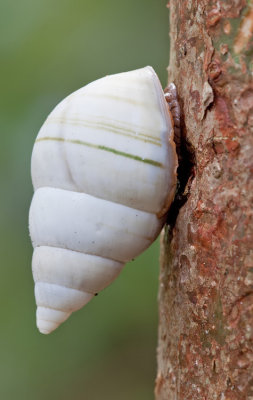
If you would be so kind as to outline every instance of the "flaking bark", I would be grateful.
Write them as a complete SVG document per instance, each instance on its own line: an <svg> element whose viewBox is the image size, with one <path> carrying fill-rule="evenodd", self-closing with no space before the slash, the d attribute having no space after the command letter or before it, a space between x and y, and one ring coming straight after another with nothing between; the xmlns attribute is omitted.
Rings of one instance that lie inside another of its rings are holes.
<svg viewBox="0 0 253 400"><path fill-rule="evenodd" d="M235 0L228 1L186 0L170 0L170 12L171 50L169 72L169 80L176 83L182 112L182 142L179 175L180 187L161 240L161 264L159 298L159 317L158 369L155 392L157 400L253 400L253 262L252 205L253 189L252 185L253 155L252 147L253 119L253 36L253 1Z"/></svg>

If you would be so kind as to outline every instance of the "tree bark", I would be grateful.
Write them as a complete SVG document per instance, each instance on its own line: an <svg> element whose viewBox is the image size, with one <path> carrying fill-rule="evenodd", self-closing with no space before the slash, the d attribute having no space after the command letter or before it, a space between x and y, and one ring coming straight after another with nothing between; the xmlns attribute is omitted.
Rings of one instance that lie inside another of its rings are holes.
<svg viewBox="0 0 253 400"><path fill-rule="evenodd" d="M158 368L155 393L157 400L216 400L253 400L253 256L252 207L253 189L252 185L253 155L252 148L253 116L253 36L253 1L240 0L220 1L196 0L170 0L171 50L169 72L169 81L174 81L177 86L182 116L182 139L178 174L179 180L179 189L161 240L161 263L159 297L159 319Z"/></svg>

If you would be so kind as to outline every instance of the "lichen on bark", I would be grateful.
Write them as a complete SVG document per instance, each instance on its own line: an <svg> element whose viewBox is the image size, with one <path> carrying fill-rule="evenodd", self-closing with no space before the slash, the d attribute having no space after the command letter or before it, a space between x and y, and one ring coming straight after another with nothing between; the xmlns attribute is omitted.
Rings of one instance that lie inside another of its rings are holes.
<svg viewBox="0 0 253 400"><path fill-rule="evenodd" d="M157 400L253 400L253 274L252 225L253 115L253 1L235 0L227 1L187 0L170 0L170 21L171 43L169 73L169 81L174 81L177 87L182 114L182 160L179 174L180 186L178 197L181 201L176 200L173 211L177 216L176 222L171 215L161 240L161 265L159 295L159 325L158 368L155 393Z"/></svg>

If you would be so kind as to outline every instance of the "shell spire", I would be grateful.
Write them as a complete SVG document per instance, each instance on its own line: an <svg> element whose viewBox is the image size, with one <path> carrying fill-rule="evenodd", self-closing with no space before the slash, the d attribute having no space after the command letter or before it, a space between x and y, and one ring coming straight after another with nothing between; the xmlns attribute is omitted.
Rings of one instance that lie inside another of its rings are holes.
<svg viewBox="0 0 253 400"><path fill-rule="evenodd" d="M93 296L111 283L119 274L125 263L139 255L155 240L163 226L166 212L175 192L177 160L173 138L173 127L159 79L150 66L134 71L108 76L91 83L75 92L62 101L51 113L40 130L35 143L32 156L32 179L35 192L32 200L29 217L29 228L34 250L32 263L37 309L37 325L40 332L47 334L54 330L74 312L84 306Z"/></svg>

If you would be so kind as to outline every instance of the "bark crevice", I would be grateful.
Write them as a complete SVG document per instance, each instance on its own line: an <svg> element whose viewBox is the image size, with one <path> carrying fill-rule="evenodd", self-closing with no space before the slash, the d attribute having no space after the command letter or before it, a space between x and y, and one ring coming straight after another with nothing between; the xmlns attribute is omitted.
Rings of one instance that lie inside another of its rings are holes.
<svg viewBox="0 0 253 400"><path fill-rule="evenodd" d="M180 140L180 144L177 148L178 161L177 178L177 187L175 197L170 207L167 218L166 223L171 234L175 225L177 217L179 213L180 209L186 202L189 196L190 192L191 181L194 177L195 163L195 153L194 148L187 139L185 132L186 132L183 115L181 113L180 120L180 132L181 136Z"/></svg>

